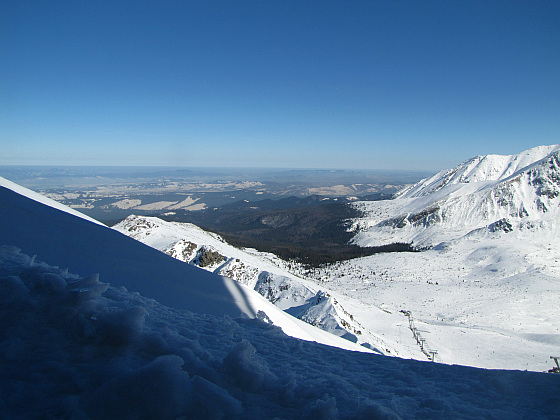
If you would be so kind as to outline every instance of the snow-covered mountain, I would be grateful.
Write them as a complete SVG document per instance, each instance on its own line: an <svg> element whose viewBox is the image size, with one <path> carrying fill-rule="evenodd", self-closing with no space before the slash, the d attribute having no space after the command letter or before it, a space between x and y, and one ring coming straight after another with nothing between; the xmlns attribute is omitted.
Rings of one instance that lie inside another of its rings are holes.
<svg viewBox="0 0 560 420"><path fill-rule="evenodd" d="M489 156L473 158L451 170L443 171L404 190L394 200L355 203L365 214L354 222L356 233L353 242L362 246L372 246L396 242L410 242L425 250L415 253L382 254L337 264L317 273L333 290L394 313L411 312L425 345L436 350L440 361L484 367L544 370L549 356L560 352L560 242L560 145L539 147L513 156ZM364 325L377 333L397 334L404 321L387 316L384 323L372 321ZM349 311L355 312L357 308L344 304Z"/></svg>
<svg viewBox="0 0 560 420"><path fill-rule="evenodd" d="M544 177L555 178L554 172L558 172L558 153L560 149L560 144L550 146L540 146L520 153L516 155L490 155L474 157L454 168L441 171L433 176L400 191L396 196L401 198L425 196L449 185L483 182L500 182L520 175L532 169L540 169L544 166L547 173Z"/></svg>
<svg viewBox="0 0 560 420"><path fill-rule="evenodd" d="M363 220L357 221L355 228L364 234L358 234L354 242L365 246L394 242L411 242L420 247L431 247L441 242L459 238L470 233L491 235L497 231L509 232L513 230L557 230L560 213L560 145L536 147L516 155L507 156L493 155L475 157L450 170L445 170L398 193L397 198L389 207L375 203L360 203L359 207L368 214Z"/></svg>
<svg viewBox="0 0 560 420"><path fill-rule="evenodd" d="M0 180L0 417L7 419L71 418L82 419L206 418L213 419L311 418L340 419L556 418L560 385L554 374L514 371L494 371L416 361L350 351L286 336L277 325L292 333L297 331L311 339L323 336L324 342L353 344L294 320L243 285L176 260L115 231L30 198L31 193Z"/></svg>
<svg viewBox="0 0 560 420"><path fill-rule="evenodd" d="M335 296L321 289L319 285L293 273L292 264L286 262L269 253L264 253L251 249L242 250L228 244L219 235L205 231L190 223L168 222L155 217L131 215L113 227L116 230L159 250L175 258L206 270L235 280L256 291L282 310L312 325L348 340L362 344L383 354L401 354L374 334L363 329L357 320L340 305Z"/></svg>

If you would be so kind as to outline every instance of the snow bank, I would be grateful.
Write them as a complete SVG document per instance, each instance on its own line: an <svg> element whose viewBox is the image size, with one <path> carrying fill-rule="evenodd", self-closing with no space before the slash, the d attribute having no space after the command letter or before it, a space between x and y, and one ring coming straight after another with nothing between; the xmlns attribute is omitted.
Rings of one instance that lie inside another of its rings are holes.
<svg viewBox="0 0 560 420"><path fill-rule="evenodd" d="M560 390L560 382L556 375L509 371L491 371L410 361L342 350L288 337L278 328L255 319L220 317L173 309L125 290L109 287L95 275L85 278L37 261L13 247L1 247L0 252L0 418L152 419L199 418L217 419L228 418L260 419L264 418L435 419L460 418L557 418Z"/></svg>

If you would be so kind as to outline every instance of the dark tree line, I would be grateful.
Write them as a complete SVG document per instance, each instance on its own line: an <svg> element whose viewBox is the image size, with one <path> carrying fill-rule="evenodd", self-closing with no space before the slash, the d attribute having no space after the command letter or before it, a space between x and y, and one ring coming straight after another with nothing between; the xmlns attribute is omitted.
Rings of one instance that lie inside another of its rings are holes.
<svg viewBox="0 0 560 420"><path fill-rule="evenodd" d="M285 260L294 260L310 267L318 267L324 264L386 252L415 251L410 244L398 243L376 247L363 248L349 243L354 234L348 231L348 220L362 216L357 209L343 202L331 202L326 204L303 207L260 210L252 210L242 207L229 206L223 209L214 209L201 212L185 212L162 218L169 220L194 223L205 229L219 234L234 246L254 248L264 252L271 252Z"/></svg>

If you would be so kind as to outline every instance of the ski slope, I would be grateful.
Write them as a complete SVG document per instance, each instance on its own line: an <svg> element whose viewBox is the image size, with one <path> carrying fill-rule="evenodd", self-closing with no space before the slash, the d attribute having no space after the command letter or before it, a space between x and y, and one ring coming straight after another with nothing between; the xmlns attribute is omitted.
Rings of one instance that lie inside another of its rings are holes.
<svg viewBox="0 0 560 420"><path fill-rule="evenodd" d="M444 362L491 368L545 370L550 356L560 352L560 231L557 224L560 219L560 145L539 147L511 156L493 155L471 159L455 168L441 172L401 192L395 200L355 203L365 214L354 223L356 245L371 246L394 242L406 242L430 249L419 253L383 254L338 264L318 274L335 290L394 313L404 310L411 311L429 346L438 351L438 357ZM390 329L395 330L408 324L394 320Z"/></svg>

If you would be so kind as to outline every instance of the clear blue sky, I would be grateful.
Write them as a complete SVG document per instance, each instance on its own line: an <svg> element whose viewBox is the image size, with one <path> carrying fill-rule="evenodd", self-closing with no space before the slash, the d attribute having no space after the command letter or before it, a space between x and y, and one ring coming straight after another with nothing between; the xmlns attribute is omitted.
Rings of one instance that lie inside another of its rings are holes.
<svg viewBox="0 0 560 420"><path fill-rule="evenodd" d="M2 1L0 5L0 164L148 165L406 169L437 170L455 165L475 155L492 153L511 154L539 145L560 143L560 1L303 1Z"/></svg>

